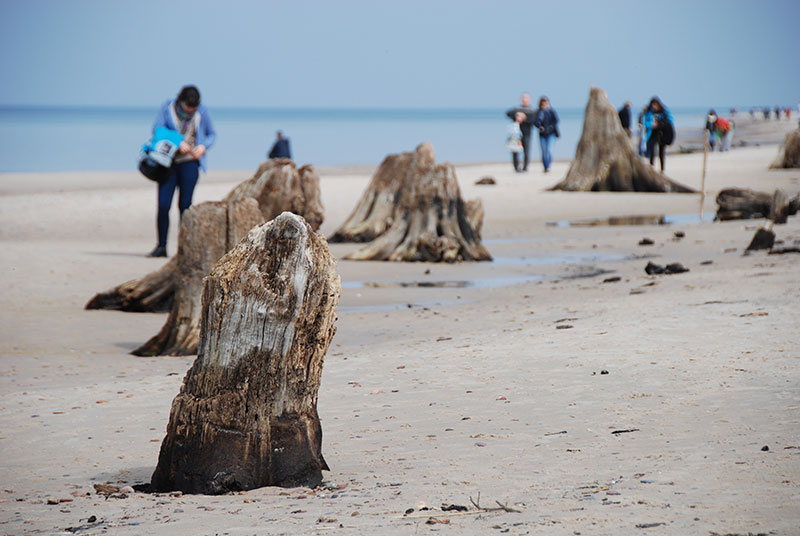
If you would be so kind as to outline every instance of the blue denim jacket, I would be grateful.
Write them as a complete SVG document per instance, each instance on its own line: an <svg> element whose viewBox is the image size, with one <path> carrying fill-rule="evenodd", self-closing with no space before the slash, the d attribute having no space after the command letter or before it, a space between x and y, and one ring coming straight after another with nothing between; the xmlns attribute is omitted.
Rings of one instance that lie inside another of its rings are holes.
<svg viewBox="0 0 800 536"><path fill-rule="evenodd" d="M216 138L216 132L206 107L201 104L195 113L200 115L200 122L199 127L196 133L196 144L205 146L207 150L212 146ZM173 122L170 107L175 101L175 99L171 99L166 101L161 107L153 124L153 130L159 126L164 126L173 130L179 130L179 127ZM206 154L200 160L200 167L206 172Z"/></svg>

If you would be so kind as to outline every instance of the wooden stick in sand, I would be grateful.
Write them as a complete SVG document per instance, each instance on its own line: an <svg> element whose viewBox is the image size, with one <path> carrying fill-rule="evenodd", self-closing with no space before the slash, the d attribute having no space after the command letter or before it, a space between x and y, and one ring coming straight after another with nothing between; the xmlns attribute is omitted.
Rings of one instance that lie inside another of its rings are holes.
<svg viewBox="0 0 800 536"><path fill-rule="evenodd" d="M704 148L703 157L703 162L701 182L701 186L699 208L699 216L700 222L702 222L703 216L703 209L705 194L705 180L706 176L707 156L709 144L708 137L709 136L705 136L703 144Z"/></svg>

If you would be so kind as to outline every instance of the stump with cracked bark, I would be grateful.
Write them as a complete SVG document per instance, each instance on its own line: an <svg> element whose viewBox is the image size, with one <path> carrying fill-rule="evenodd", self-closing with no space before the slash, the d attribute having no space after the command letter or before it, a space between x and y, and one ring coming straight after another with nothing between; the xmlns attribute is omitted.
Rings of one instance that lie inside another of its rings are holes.
<svg viewBox="0 0 800 536"><path fill-rule="evenodd" d="M635 153L626 134L622 128L616 111L609 101L604 91L593 87L586 107L582 134L577 147L575 157L564 179L550 190L579 191L667 192L692 193L696 191L668 178L654 169Z"/></svg>
<svg viewBox="0 0 800 536"><path fill-rule="evenodd" d="M203 321L198 355L171 407L170 419L150 487L155 491L179 490L189 493L217 494L266 486L315 486L321 482L321 471L328 469L321 452L322 433L317 411L317 398L324 357L334 334L335 310L342 287L326 242L297 215L286 213L256 228L218 262L205 281L203 291Z"/></svg>
<svg viewBox="0 0 800 536"><path fill-rule="evenodd" d="M414 152L388 156L379 168L352 214L332 236L330 241L371 241L366 246L345 258L356 260L377 260L447 262L491 260L491 256L481 242L480 233L483 217L482 203L478 200L466 204L462 198L453 166L447 163L436 165L433 147L428 143L421 143Z"/></svg>
<svg viewBox="0 0 800 536"><path fill-rule="evenodd" d="M304 217L315 231L322 224L324 215L319 186L319 176L313 166L307 165L297 169L294 163L287 159L274 159L261 164L252 177L236 186L226 197L225 201L235 201L247 198L256 199L263 215L264 221L268 221L285 211L293 212ZM139 279L128 281L95 296L86 304L86 309L109 309L133 312L163 312L171 309L178 278L178 259L174 257L159 269Z"/></svg>
<svg viewBox="0 0 800 536"><path fill-rule="evenodd" d="M139 356L172 355L191 355L196 353L200 332L202 281L217 261L246 235L250 229L264 222L263 216L256 201L250 198L231 202L205 202L191 207L184 213L181 223L177 261L176 291L170 314L161 331L132 353Z"/></svg>

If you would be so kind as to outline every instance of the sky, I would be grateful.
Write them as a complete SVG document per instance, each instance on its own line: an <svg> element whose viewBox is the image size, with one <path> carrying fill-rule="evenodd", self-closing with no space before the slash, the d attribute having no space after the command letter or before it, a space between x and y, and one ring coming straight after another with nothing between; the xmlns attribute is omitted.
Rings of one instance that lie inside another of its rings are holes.
<svg viewBox="0 0 800 536"><path fill-rule="evenodd" d="M604 88L613 103L642 102L657 94L670 106L796 105L800 100L800 0L678 0L661 3L643 0L532 1L414 0L393 1L231 1L223 2L171 0L0 0L0 106L153 106L174 95L183 84L197 84L208 106L276 108L496 108L516 104L522 91L548 96L555 107L583 107L591 85Z"/></svg>

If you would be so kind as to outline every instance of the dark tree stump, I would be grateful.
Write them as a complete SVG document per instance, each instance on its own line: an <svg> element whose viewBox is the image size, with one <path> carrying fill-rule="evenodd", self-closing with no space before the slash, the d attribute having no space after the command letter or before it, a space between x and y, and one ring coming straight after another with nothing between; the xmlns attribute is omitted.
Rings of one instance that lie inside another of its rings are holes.
<svg viewBox="0 0 800 536"><path fill-rule="evenodd" d="M574 159L565 178L550 190L579 191L664 192L694 193L695 190L673 181L657 171L634 152L627 135L621 128L616 109L610 104L604 90L592 87L585 111L583 130Z"/></svg>
<svg viewBox="0 0 800 536"><path fill-rule="evenodd" d="M791 132L787 134L775 160L769 165L770 169L800 168L800 129Z"/></svg>
<svg viewBox="0 0 800 536"><path fill-rule="evenodd" d="M775 233L770 229L761 228L757 230L752 239L751 242L746 249L746 252L758 250L769 249L773 247L775 240Z"/></svg>
<svg viewBox="0 0 800 536"><path fill-rule="evenodd" d="M200 333L201 299L204 278L219 259L245 236L249 230L265 221L254 199L244 199L230 204L223 202L206 202L190 207L182 216L179 241L177 279L177 287L173 304L168 318L160 332L131 353L140 356L169 355L191 355L196 353Z"/></svg>
<svg viewBox="0 0 800 536"><path fill-rule="evenodd" d="M265 486L315 486L321 482L321 471L329 469L321 453L322 432L317 412L317 399L324 357L334 334L335 311L342 287L326 242L297 215L286 213L254 230L218 262L204 282L202 329L198 356L185 378L180 392L173 401L169 422L150 487L156 491L216 494Z"/></svg>
<svg viewBox="0 0 800 536"><path fill-rule="evenodd" d="M423 143L413 152L388 155L377 169L365 191L353 211L343 224L328 238L329 242L371 242L388 231L396 221L408 218L407 207L413 200L408 199L417 195L417 191L409 191L423 175L431 173L435 167L433 147L427 143ZM482 203L477 199L465 203L466 218L479 237L484 215ZM460 192L456 182L455 187L460 199Z"/></svg>
<svg viewBox="0 0 800 536"><path fill-rule="evenodd" d="M767 218L776 223L785 223L789 215L796 214L800 205L800 197L788 198L781 190L776 190L772 195L747 189L729 188L720 191L716 199L718 206L716 219L722 221L742 219L750 219Z"/></svg>
<svg viewBox="0 0 800 536"><path fill-rule="evenodd" d="M482 224L483 209L481 203L475 203L469 208L462 198L453 166L449 164L435 164L433 147L428 143L422 143L413 154L392 155L385 160L353 214L332 239L347 237L361 239L380 232L367 246L345 257L354 260L376 260L444 262L491 260L491 256L482 244L478 230ZM368 204L372 207L369 212L363 208Z"/></svg>
<svg viewBox="0 0 800 536"><path fill-rule="evenodd" d="M295 165L290 159L274 159L261 164L252 177L236 186L226 197L225 201L231 202L249 198L255 198L263 215L263 221L268 221L287 211L303 216L315 231L323 222L323 213L319 184L319 177L312 165L306 165L297 170ZM87 303L86 309L110 309L134 312L165 312L171 309L179 275L177 258L172 258L162 268L139 279L126 282L107 291L98 294Z"/></svg>

